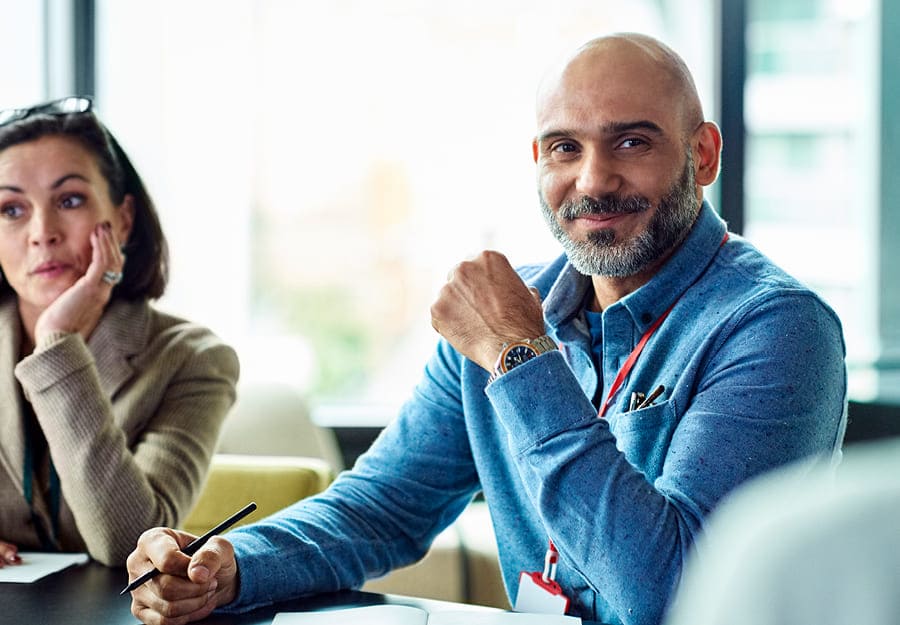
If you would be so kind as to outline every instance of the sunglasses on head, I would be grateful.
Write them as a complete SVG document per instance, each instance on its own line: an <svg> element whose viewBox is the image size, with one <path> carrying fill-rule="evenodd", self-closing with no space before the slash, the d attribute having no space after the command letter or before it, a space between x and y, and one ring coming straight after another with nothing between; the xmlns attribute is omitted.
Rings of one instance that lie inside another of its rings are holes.
<svg viewBox="0 0 900 625"><path fill-rule="evenodd" d="M39 104L30 107L7 109L0 111L0 127L35 115L64 115L90 112L92 105L92 98L81 96L72 96Z"/></svg>

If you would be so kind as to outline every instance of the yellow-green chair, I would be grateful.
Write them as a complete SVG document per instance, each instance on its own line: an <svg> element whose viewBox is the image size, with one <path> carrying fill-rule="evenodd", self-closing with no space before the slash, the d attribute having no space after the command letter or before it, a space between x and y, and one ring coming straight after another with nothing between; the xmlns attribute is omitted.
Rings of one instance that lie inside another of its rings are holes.
<svg viewBox="0 0 900 625"><path fill-rule="evenodd" d="M322 459L296 456L270 456L227 454L218 453L213 456L206 482L194 507L181 525L182 529L196 535L202 534L250 502L256 502L258 509L235 526L239 526L261 519L299 500L318 493L328 487L334 476L330 465Z"/></svg>

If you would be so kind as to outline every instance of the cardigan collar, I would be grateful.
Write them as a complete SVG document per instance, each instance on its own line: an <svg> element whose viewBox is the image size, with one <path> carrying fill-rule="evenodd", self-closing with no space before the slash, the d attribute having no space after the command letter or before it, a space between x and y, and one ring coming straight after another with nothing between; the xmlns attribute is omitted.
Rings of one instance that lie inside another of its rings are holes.
<svg viewBox="0 0 900 625"><path fill-rule="evenodd" d="M131 358L145 350L150 331L149 322L150 309L145 299L134 302L115 300L109 304L96 328L88 339L87 346L94 359L102 389L111 398L133 374Z"/></svg>
<svg viewBox="0 0 900 625"><path fill-rule="evenodd" d="M150 330L149 323L150 308L145 300L134 302L114 300L107 307L87 343L95 363L101 387L110 398L132 377L134 372L130 360L145 349ZM17 486L21 489L24 451L23 412L23 394L14 373L15 366L19 361L23 330L17 307L17 297L8 294L0 297L0 451L0 464L10 475L14 476Z"/></svg>

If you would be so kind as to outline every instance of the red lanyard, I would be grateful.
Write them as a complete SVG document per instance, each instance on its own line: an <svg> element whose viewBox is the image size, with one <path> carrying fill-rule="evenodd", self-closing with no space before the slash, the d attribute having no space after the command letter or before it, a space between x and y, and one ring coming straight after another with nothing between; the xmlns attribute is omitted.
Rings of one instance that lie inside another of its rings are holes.
<svg viewBox="0 0 900 625"><path fill-rule="evenodd" d="M648 328L619 371L611 387L606 400L601 407L598 415L600 418L604 417L606 410L622 386L625 380L633 368L639 356L650 338L670 313L678 299L676 299L664 313Z"/></svg>
<svg viewBox="0 0 900 625"><path fill-rule="evenodd" d="M644 334L625 362L614 380L607 397L598 414L598 418L603 418L608 407L622 386L625 380L630 373L649 339L667 317L680 298L680 295L670 306L648 329ZM720 248L728 239L728 233L726 232L720 244Z"/></svg>

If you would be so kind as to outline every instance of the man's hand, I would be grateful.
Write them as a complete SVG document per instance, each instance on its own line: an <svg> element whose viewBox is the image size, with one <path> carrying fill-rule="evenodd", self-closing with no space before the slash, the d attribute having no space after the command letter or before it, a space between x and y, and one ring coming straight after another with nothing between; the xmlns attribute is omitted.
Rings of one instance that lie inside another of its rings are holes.
<svg viewBox="0 0 900 625"><path fill-rule="evenodd" d="M42 338L53 332L63 332L80 333L86 341L97 324L110 297L114 284L103 280L104 272L122 273L125 260L110 225L106 223L96 225L90 236L92 251L91 261L84 275L62 294L41 313L35 325L35 345L40 344Z"/></svg>
<svg viewBox="0 0 900 625"><path fill-rule="evenodd" d="M0 540L0 569L7 565L16 565L22 563L21 557L18 554L18 549L16 545Z"/></svg>
<svg viewBox="0 0 900 625"><path fill-rule="evenodd" d="M492 370L503 344L512 341L537 338L545 333L543 314L539 295L535 289L529 289L514 270L504 255L493 251L485 251L472 260L463 262L455 267L431 308L432 325L456 350L488 371Z"/></svg>
<svg viewBox="0 0 900 625"><path fill-rule="evenodd" d="M195 537L186 533L166 528L155 528L142 533L136 548L127 558L129 581L156 567L161 573L132 592L132 614L147 625L179 625L205 618L218 606L230 603L235 598L237 590L237 566L232 545L222 537L213 537L191 557L181 552Z"/></svg>

